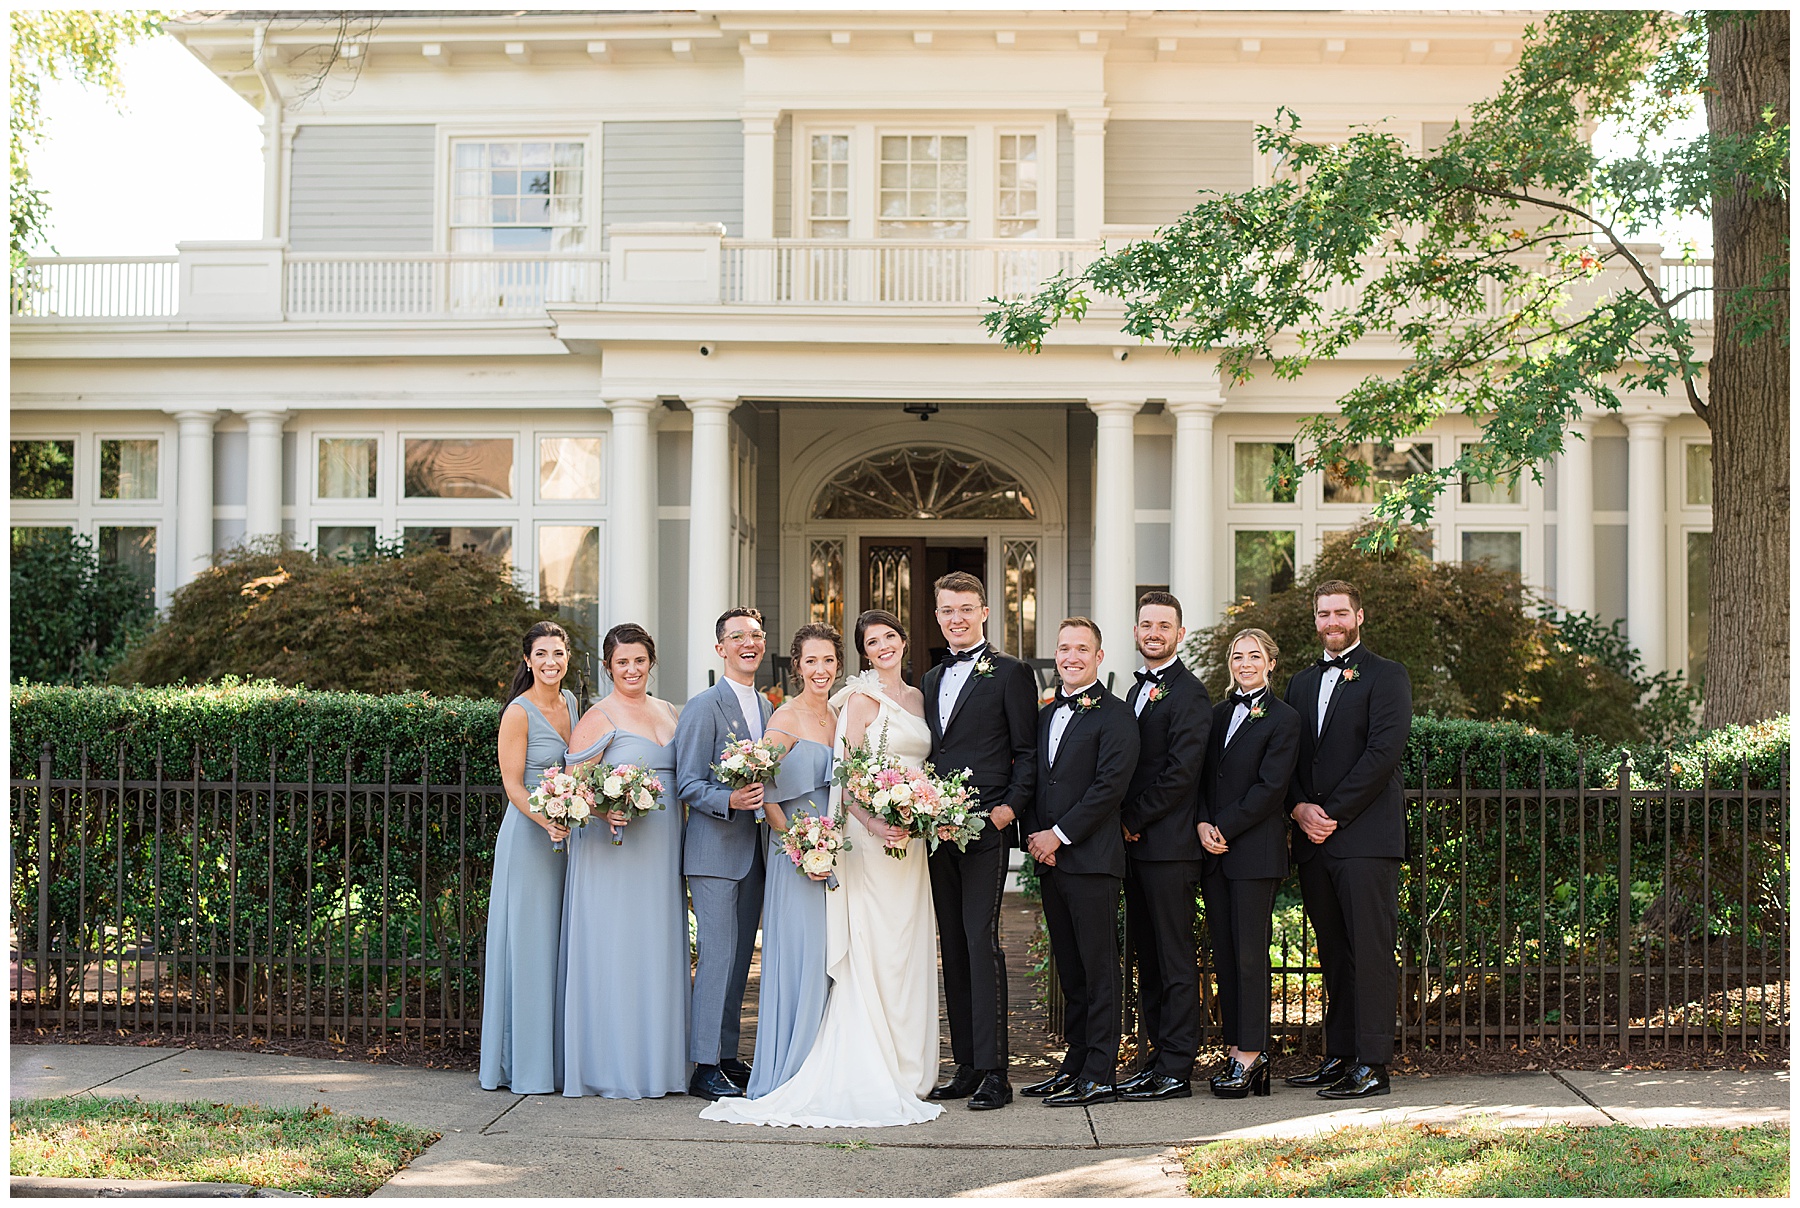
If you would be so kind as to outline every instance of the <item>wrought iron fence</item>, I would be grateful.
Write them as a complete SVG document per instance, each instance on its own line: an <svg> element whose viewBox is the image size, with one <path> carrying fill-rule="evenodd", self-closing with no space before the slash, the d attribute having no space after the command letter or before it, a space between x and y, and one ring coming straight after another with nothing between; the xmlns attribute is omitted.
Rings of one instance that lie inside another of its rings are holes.
<svg viewBox="0 0 1800 1208"><path fill-rule="evenodd" d="M1400 888L1398 1043L1401 1051L1507 1048L1518 1043L1712 1046L1787 1045L1789 1034L1788 782L1785 760L1775 787L1752 788L1749 765L1736 767L1733 787L1720 787L1716 769L1703 768L1696 787L1683 788L1668 774L1657 783L1637 783L1628 764L1604 782L1582 770L1573 789L1549 785L1541 766L1515 780L1502 763L1497 787L1472 786L1465 767L1454 783L1434 784L1420 767L1408 780L1409 846ZM1272 1029L1279 1045L1311 1051L1320 1044L1324 1002L1316 944L1294 891L1280 900L1271 950ZM1204 1039L1219 1040L1208 935L1202 911L1198 938ZM1137 1024L1136 937L1121 921L1125 1032ZM1062 1001L1052 962L1046 981L1052 1027L1060 1031Z"/></svg>

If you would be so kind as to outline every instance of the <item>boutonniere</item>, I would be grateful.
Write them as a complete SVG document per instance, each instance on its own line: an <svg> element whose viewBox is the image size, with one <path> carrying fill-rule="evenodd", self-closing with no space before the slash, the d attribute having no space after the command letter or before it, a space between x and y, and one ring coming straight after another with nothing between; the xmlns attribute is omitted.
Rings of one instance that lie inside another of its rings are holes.
<svg viewBox="0 0 1800 1208"><path fill-rule="evenodd" d="M1361 677L1358 665L1352 665L1343 669L1340 673L1342 681L1347 682L1353 682Z"/></svg>
<svg viewBox="0 0 1800 1208"><path fill-rule="evenodd" d="M1259 703L1250 707L1247 712L1246 718L1246 722L1253 722L1263 718L1266 714L1266 709L1263 704Z"/></svg>
<svg viewBox="0 0 1800 1208"><path fill-rule="evenodd" d="M1075 702L1077 709L1084 712L1091 710L1099 704L1098 696L1088 693L1083 693Z"/></svg>
<svg viewBox="0 0 1800 1208"><path fill-rule="evenodd" d="M978 677L985 678L991 677L994 672L994 665L991 658L985 655L974 663L973 674Z"/></svg>
<svg viewBox="0 0 1800 1208"><path fill-rule="evenodd" d="M1144 711L1147 712L1157 703L1168 695L1169 687L1166 682L1158 682L1149 691L1146 701Z"/></svg>

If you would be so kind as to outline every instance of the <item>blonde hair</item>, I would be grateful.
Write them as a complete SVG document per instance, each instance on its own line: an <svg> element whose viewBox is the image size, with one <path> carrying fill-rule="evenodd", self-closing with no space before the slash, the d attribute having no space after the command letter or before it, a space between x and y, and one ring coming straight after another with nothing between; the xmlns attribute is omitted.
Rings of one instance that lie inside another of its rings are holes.
<svg viewBox="0 0 1800 1208"><path fill-rule="evenodd" d="M1255 641L1262 650L1271 666L1277 661L1279 654L1278 645L1270 634L1261 628L1250 627L1241 630L1234 635L1228 648L1228 654L1235 649L1239 642L1247 638Z"/></svg>

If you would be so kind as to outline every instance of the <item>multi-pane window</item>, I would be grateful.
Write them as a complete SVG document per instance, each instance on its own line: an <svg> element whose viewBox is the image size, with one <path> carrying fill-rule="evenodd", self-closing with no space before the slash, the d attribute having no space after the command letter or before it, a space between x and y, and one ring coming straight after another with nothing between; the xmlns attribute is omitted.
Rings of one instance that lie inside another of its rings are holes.
<svg viewBox="0 0 1800 1208"><path fill-rule="evenodd" d="M1712 532L1706 531L1686 533L1687 627L1687 668L1690 681L1697 684L1703 680L1706 671L1710 617L1710 559L1712 547Z"/></svg>
<svg viewBox="0 0 1800 1208"><path fill-rule="evenodd" d="M446 526L408 526L403 529L403 542L409 546L436 548L455 553L479 552L512 562L513 530L510 526L474 526L450 525Z"/></svg>
<svg viewBox="0 0 1800 1208"><path fill-rule="evenodd" d="M1488 561L1493 568L1523 574L1523 535L1517 531L1464 531L1461 535L1461 560L1465 562Z"/></svg>
<svg viewBox="0 0 1800 1208"><path fill-rule="evenodd" d="M1269 503L1291 504L1296 501L1295 485L1291 480L1284 485L1272 490L1267 484L1278 453L1285 454L1290 460L1294 454L1294 445L1290 442L1268 442L1240 441L1234 444L1233 503Z"/></svg>
<svg viewBox="0 0 1800 1208"><path fill-rule="evenodd" d="M451 219L451 250L455 251L572 251L581 249L586 240L583 212L585 145L577 141L462 141L454 144Z"/></svg>
<svg viewBox="0 0 1800 1208"><path fill-rule="evenodd" d="M155 500L158 493L158 442L154 439L102 439L100 443L100 498L104 500Z"/></svg>
<svg viewBox="0 0 1800 1208"><path fill-rule="evenodd" d="M539 495L543 500L597 500L602 498L601 437L545 437L539 441Z"/></svg>
<svg viewBox="0 0 1800 1208"><path fill-rule="evenodd" d="M1037 631L1038 541L1034 539L1009 539L1003 542L1005 605L1003 648L1016 657L1031 658L1037 655Z"/></svg>
<svg viewBox="0 0 1800 1208"><path fill-rule="evenodd" d="M835 539L815 539L810 541L808 622L828 624L842 632L843 627L843 541Z"/></svg>
<svg viewBox="0 0 1800 1208"><path fill-rule="evenodd" d="M1523 501L1522 486L1519 475L1515 474L1497 483L1487 483L1465 475L1461 479L1461 503L1477 505L1498 505L1517 504ZM1461 446L1461 453L1466 454L1474 447L1473 443L1465 442Z"/></svg>
<svg viewBox="0 0 1800 1208"><path fill-rule="evenodd" d="M98 531L98 553L101 561L121 565L138 577L148 591L153 591L156 577L157 532L155 526L101 526Z"/></svg>
<svg viewBox="0 0 1800 1208"><path fill-rule="evenodd" d="M1690 443L1685 446L1684 464L1685 490L1685 502L1687 506L1712 506L1712 445L1708 443Z"/></svg>
<svg viewBox="0 0 1800 1208"><path fill-rule="evenodd" d="M844 133L814 133L810 139L809 207L808 212L810 235L816 238L843 238L849 235L850 136Z"/></svg>
<svg viewBox="0 0 1800 1208"><path fill-rule="evenodd" d="M318 443L318 494L320 499L374 499L377 493L377 439L373 437L353 437L349 438L319 438Z"/></svg>
<svg viewBox="0 0 1800 1208"><path fill-rule="evenodd" d="M1396 441L1352 446L1350 454L1355 460L1369 467L1371 472L1364 482L1352 482L1328 469L1324 476L1324 502L1330 504L1365 504L1377 502L1402 481L1415 474L1428 473L1434 465L1433 446L1429 441Z"/></svg>
<svg viewBox="0 0 1800 1208"><path fill-rule="evenodd" d="M320 557L349 561L364 557L376 546L377 529L372 526L351 525L347 526L322 525L317 530L318 534L316 546Z"/></svg>
<svg viewBox="0 0 1800 1208"><path fill-rule="evenodd" d="M74 496L74 440L14 440L10 442L11 462L11 498L17 500L72 500Z"/></svg>
<svg viewBox="0 0 1800 1208"><path fill-rule="evenodd" d="M996 234L1001 238L1035 236L1039 230L1038 181L1038 137L1034 134L1006 134L999 137L997 179Z"/></svg>
<svg viewBox="0 0 1800 1208"><path fill-rule="evenodd" d="M423 439L408 438L405 442L405 497L410 498L456 498L513 499L513 440L505 438L457 438Z"/></svg>
<svg viewBox="0 0 1800 1208"><path fill-rule="evenodd" d="M879 232L883 237L960 239L969 236L968 136L932 135L885 135L880 138Z"/></svg>
<svg viewBox="0 0 1800 1208"><path fill-rule="evenodd" d="M1240 530L1234 533L1234 595L1239 598L1249 597L1260 601L1294 586L1296 535L1293 530Z"/></svg>
<svg viewBox="0 0 1800 1208"><path fill-rule="evenodd" d="M539 596L544 605L556 608L565 619L573 622L588 642L597 641L599 617L599 529L590 525L542 525L538 531Z"/></svg>

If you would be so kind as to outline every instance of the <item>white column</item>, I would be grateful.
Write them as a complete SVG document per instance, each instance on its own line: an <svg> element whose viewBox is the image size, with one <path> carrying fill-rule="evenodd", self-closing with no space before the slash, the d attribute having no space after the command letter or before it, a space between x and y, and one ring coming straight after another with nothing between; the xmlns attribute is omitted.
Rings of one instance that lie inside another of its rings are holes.
<svg viewBox="0 0 1800 1208"><path fill-rule="evenodd" d="M1074 193L1073 236L1079 240L1098 240L1105 210L1105 125L1109 110L1071 110Z"/></svg>
<svg viewBox="0 0 1800 1208"><path fill-rule="evenodd" d="M746 239L765 240L774 238L775 148L776 127L779 115L774 113L746 113L741 116L744 140L743 189L743 234Z"/></svg>
<svg viewBox="0 0 1800 1208"><path fill-rule="evenodd" d="M283 480L283 427L289 416L287 412L276 410L249 410L242 413L248 426L247 481L245 536L247 541L260 537L280 535Z"/></svg>
<svg viewBox="0 0 1800 1208"><path fill-rule="evenodd" d="M1597 606L1595 579L1593 469L1594 422L1581 419L1569 424L1558 466L1557 575L1556 600L1564 611L1593 613Z"/></svg>
<svg viewBox="0 0 1800 1208"><path fill-rule="evenodd" d="M1102 667L1102 680L1108 670L1127 678L1132 667L1136 577L1135 564L1134 417L1144 404L1138 399L1093 399L1087 404L1097 417L1092 596L1092 617L1100 627L1109 662Z"/></svg>
<svg viewBox="0 0 1800 1208"><path fill-rule="evenodd" d="M179 410L171 413L178 424L177 479L177 521L175 537L175 584L178 588L190 582L209 565L213 551L214 465L214 426L220 412L212 410Z"/></svg>
<svg viewBox="0 0 1800 1208"><path fill-rule="evenodd" d="M1213 579L1215 479L1214 474L1214 419L1223 406L1222 399L1171 400L1166 407L1175 418L1170 563L1170 590L1182 603L1188 629L1195 630L1214 623L1218 609Z"/></svg>
<svg viewBox="0 0 1800 1208"><path fill-rule="evenodd" d="M731 541L730 456L729 417L736 404L736 399L685 399L692 418L691 488L689 524L688 578L687 693L689 698L708 687L708 671L719 671L719 661L714 650L716 617L735 602L728 598L734 554Z"/></svg>
<svg viewBox="0 0 1800 1208"><path fill-rule="evenodd" d="M1665 462L1664 433L1668 417L1659 415L1639 415L1624 418L1629 437L1627 629L1631 641L1642 656L1646 671L1652 674L1666 670L1666 623L1669 588L1666 577L1665 534Z"/></svg>
<svg viewBox="0 0 1800 1208"><path fill-rule="evenodd" d="M654 401L623 399L608 403L612 418L607 538L609 553L609 603L606 626L633 621L648 628L655 627L653 554L656 524L651 488L654 452L652 415L660 406Z"/></svg>

